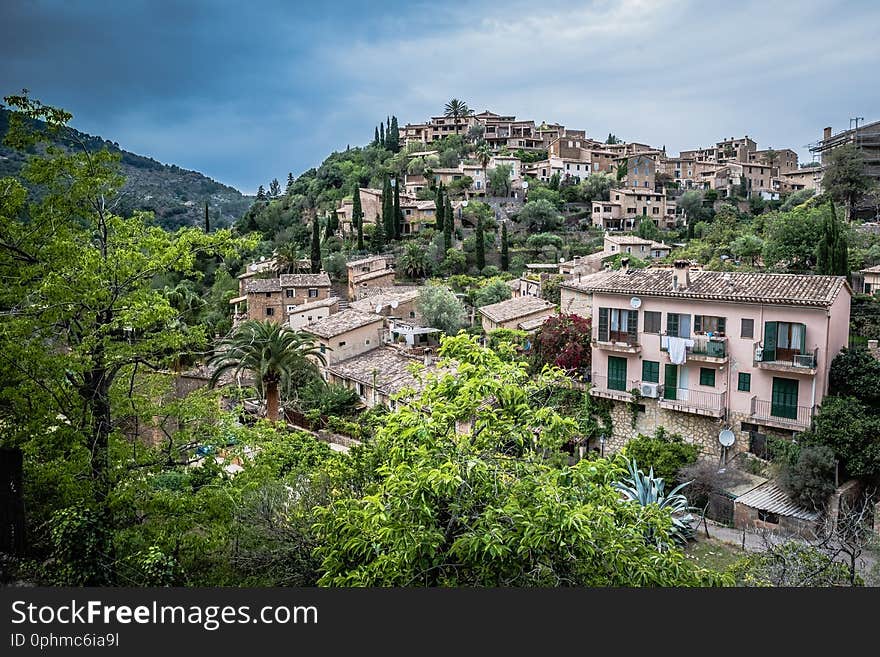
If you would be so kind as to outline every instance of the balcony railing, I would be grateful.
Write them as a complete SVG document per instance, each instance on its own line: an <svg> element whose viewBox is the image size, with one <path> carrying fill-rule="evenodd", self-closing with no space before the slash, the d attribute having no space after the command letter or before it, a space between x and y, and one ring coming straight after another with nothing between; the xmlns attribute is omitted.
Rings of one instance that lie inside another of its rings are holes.
<svg viewBox="0 0 880 657"><path fill-rule="evenodd" d="M706 335L693 335L689 339L693 340L693 346L687 348L687 356L693 357L697 360L724 359L728 358L727 347L727 338L722 336L714 336L710 337ZM661 339L661 351L667 352L668 348L662 345ZM667 336L664 332L663 337Z"/></svg>
<svg viewBox="0 0 880 657"><path fill-rule="evenodd" d="M607 376L594 373L591 376L591 394L602 397L624 401L629 401L633 398L630 392L633 388L638 388L639 381L635 380L609 380Z"/></svg>
<svg viewBox="0 0 880 657"><path fill-rule="evenodd" d="M688 412L715 417L722 417L726 411L726 392L716 393L700 390L680 388L669 388L664 386L661 390L659 399L661 407L684 412Z"/></svg>
<svg viewBox="0 0 880 657"><path fill-rule="evenodd" d="M814 407L786 405L752 397L751 404L751 416L756 420L785 428L800 429L808 429L811 425L814 412Z"/></svg>
<svg viewBox="0 0 880 657"><path fill-rule="evenodd" d="M607 335L602 337L606 339L595 338L594 346L601 349L629 353L636 353L641 350L641 346L638 340L638 336L624 331L609 331Z"/></svg>
<svg viewBox="0 0 880 657"><path fill-rule="evenodd" d="M771 369L798 370L814 370L817 368L818 356L818 347L811 352L800 353L795 350L789 350L777 348L773 354L772 360L766 358L767 353L762 351L762 360L755 360L755 364L760 368ZM755 343L756 351L760 349L760 343Z"/></svg>

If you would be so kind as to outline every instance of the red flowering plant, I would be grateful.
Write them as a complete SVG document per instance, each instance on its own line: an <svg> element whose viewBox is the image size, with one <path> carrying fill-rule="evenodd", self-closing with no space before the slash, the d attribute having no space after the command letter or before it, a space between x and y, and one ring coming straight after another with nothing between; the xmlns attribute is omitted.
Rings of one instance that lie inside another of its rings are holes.
<svg viewBox="0 0 880 657"><path fill-rule="evenodd" d="M534 338L533 353L533 368L539 371L546 363L560 367L570 373L588 371L591 364L591 319L574 314L561 314L550 318L545 322Z"/></svg>

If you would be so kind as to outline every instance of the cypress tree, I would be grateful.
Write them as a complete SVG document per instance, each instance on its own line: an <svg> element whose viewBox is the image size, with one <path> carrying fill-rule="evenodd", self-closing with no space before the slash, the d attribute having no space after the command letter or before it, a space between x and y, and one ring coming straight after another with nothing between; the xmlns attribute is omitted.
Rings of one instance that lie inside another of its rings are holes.
<svg viewBox="0 0 880 657"><path fill-rule="evenodd" d="M501 244L501 254L500 252L501 268L504 271L508 271L509 267L508 235L507 234L507 224L505 221L502 225Z"/></svg>
<svg viewBox="0 0 880 657"><path fill-rule="evenodd" d="M400 239L403 229L402 227L403 221L400 205L400 185L398 180L394 186L393 209L393 233L390 237L396 240Z"/></svg>
<svg viewBox="0 0 880 657"><path fill-rule="evenodd" d="M476 242L475 247L476 265L478 270L482 272L486 265L485 258L485 253L484 230L482 213L478 213L477 222L475 233L475 238Z"/></svg>
<svg viewBox="0 0 880 657"><path fill-rule="evenodd" d="M356 185L354 189L352 215L354 226L357 232L357 247L359 251L363 251L364 247L363 236L363 214L361 204L359 186Z"/></svg>
<svg viewBox="0 0 880 657"><path fill-rule="evenodd" d="M376 253L380 253L385 249L386 237L384 228L382 222L377 220L375 225L375 229L372 235L370 244L371 250Z"/></svg>
<svg viewBox="0 0 880 657"><path fill-rule="evenodd" d="M400 150L399 137L399 128L396 116L392 116L387 138L389 150L396 153Z"/></svg>
<svg viewBox="0 0 880 657"><path fill-rule="evenodd" d="M385 147L385 135L384 126L385 125L380 122L379 127L379 144L383 147Z"/></svg>
<svg viewBox="0 0 880 657"><path fill-rule="evenodd" d="M379 145L380 139L378 125L375 129L374 137L373 141L373 145Z"/></svg>
<svg viewBox="0 0 880 657"><path fill-rule="evenodd" d="M263 185L260 185L258 189L256 198L260 201L264 201L266 200L266 196L265 191Z"/></svg>
<svg viewBox="0 0 880 657"><path fill-rule="evenodd" d="M312 220L311 255L311 273L316 274L321 272L321 256L320 233L320 221L316 213Z"/></svg>
<svg viewBox="0 0 880 657"><path fill-rule="evenodd" d="M394 206L392 190L389 177L386 177L384 182L383 189L382 220L385 235L393 238L394 232Z"/></svg>
<svg viewBox="0 0 880 657"><path fill-rule="evenodd" d="M205 202L204 225L204 232L209 234L210 230L209 209L208 202Z"/></svg>
<svg viewBox="0 0 880 657"><path fill-rule="evenodd" d="M334 235L335 229L335 213L331 212L327 217L325 229L325 235L324 237L325 241Z"/></svg>
<svg viewBox="0 0 880 657"><path fill-rule="evenodd" d="M442 182L436 187L435 200L435 230L442 233L444 229L444 210L443 187Z"/></svg>
<svg viewBox="0 0 880 657"><path fill-rule="evenodd" d="M823 234L819 244L817 262L817 270L819 274L845 276L849 277L848 248L846 236L841 232L839 223L837 219L833 201L829 196L828 202L830 207L830 213L823 223Z"/></svg>
<svg viewBox="0 0 880 657"><path fill-rule="evenodd" d="M445 199L444 210L444 224L443 228L444 232L444 248L447 252L452 246L452 238L454 226L454 215L451 203L448 197Z"/></svg>

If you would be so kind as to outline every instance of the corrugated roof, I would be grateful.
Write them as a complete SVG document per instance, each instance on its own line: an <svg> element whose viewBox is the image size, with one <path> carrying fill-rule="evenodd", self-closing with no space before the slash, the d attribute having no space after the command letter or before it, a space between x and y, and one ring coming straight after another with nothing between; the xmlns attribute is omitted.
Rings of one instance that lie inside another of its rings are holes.
<svg viewBox="0 0 880 657"><path fill-rule="evenodd" d="M524 296L510 299L478 308L480 313L491 320L497 323L508 321L543 311L549 311L555 308L554 304L538 297Z"/></svg>
<svg viewBox="0 0 880 657"><path fill-rule="evenodd" d="M639 294L651 296L806 306L828 307L832 304L842 289L848 287L845 277L836 276L704 271L690 269L690 283L686 289L673 292L672 281L675 271L671 268L647 268L627 271L618 270L596 280L582 281L576 287L582 291L606 293ZM575 287L568 282L567 287Z"/></svg>
<svg viewBox="0 0 880 657"><path fill-rule="evenodd" d="M325 271L317 274L284 274L279 277L281 287L330 287L331 283L329 276Z"/></svg>
<svg viewBox="0 0 880 657"><path fill-rule="evenodd" d="M785 492L772 481L769 481L735 499L735 503L742 504L760 510L808 521L814 521L819 518L819 514L796 505Z"/></svg>
<svg viewBox="0 0 880 657"><path fill-rule="evenodd" d="M348 309L338 313L334 314L306 325L301 329L318 337L329 338L378 322L384 322L383 317L373 314L367 314L354 310Z"/></svg>

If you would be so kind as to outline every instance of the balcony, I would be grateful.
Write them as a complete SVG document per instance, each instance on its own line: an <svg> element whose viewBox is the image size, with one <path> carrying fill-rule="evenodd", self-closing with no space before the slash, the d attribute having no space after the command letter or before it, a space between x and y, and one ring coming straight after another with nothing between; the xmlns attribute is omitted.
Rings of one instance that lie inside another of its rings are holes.
<svg viewBox="0 0 880 657"><path fill-rule="evenodd" d="M797 431L802 431L810 428L815 409L807 406L791 406L778 404L752 396L751 405L751 418L762 425Z"/></svg>
<svg viewBox="0 0 880 657"><path fill-rule="evenodd" d="M632 401L632 396L630 392L633 388L638 388L639 382L635 380L619 381L609 381L607 377L593 373L591 377L590 395L620 401L628 402Z"/></svg>
<svg viewBox="0 0 880 657"><path fill-rule="evenodd" d="M800 353L796 350L777 348L772 360L763 359L759 360L755 357L754 366L760 369L801 374L815 375L817 371L818 353L818 347L812 352ZM760 343L755 343L755 356L759 354Z"/></svg>
<svg viewBox="0 0 880 657"><path fill-rule="evenodd" d="M726 337L714 335L710 337L706 335L695 335L690 338L694 342L693 346L687 348L687 359L694 361L721 364L728 362L729 358L728 353L728 343ZM661 338L661 352L668 352L668 348L662 344L666 341Z"/></svg>
<svg viewBox="0 0 880 657"><path fill-rule="evenodd" d="M630 334L627 332L609 331L608 340L603 340L593 339L593 346L599 349L612 352L633 354L641 352L641 345L639 344L637 336Z"/></svg>
<svg viewBox="0 0 880 657"><path fill-rule="evenodd" d="M659 404L661 408L710 417L721 418L726 414L726 392L714 393L706 391L680 388L663 388L660 393Z"/></svg>

